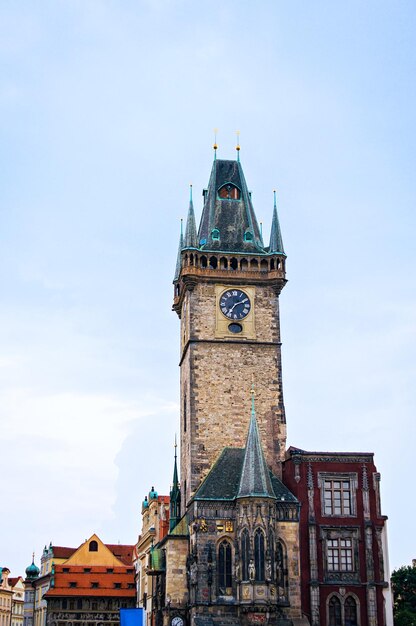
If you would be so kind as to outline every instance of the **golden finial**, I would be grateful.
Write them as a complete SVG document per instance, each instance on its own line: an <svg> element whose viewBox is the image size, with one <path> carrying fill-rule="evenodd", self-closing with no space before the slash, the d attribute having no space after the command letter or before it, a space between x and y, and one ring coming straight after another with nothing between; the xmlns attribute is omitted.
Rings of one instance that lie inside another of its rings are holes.
<svg viewBox="0 0 416 626"><path fill-rule="evenodd" d="M239 142L240 136L240 131L237 130L236 132L237 142L236 148L237 152L240 151L240 140Z"/></svg>
<svg viewBox="0 0 416 626"><path fill-rule="evenodd" d="M218 128L214 128L214 143L213 148L215 152L218 148L217 142L217 138Z"/></svg>

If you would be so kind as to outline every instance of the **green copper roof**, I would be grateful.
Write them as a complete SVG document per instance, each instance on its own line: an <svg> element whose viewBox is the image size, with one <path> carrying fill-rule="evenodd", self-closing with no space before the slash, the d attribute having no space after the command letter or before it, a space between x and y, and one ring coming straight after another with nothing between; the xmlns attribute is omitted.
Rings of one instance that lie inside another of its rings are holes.
<svg viewBox="0 0 416 626"><path fill-rule="evenodd" d="M181 229L178 248L177 259L175 270L175 273L173 282L178 281L180 275L181 267L181 252L183 248L184 244L183 234L182 229L182 219L181 221Z"/></svg>
<svg viewBox="0 0 416 626"><path fill-rule="evenodd" d="M280 253L284 254L284 250L279 221L277 212L276 197L276 192L274 192L274 205L272 222L270 239L269 252L272 253Z"/></svg>
<svg viewBox="0 0 416 626"><path fill-rule="evenodd" d="M188 248L198 248L198 243L197 232L195 218L192 196L192 186L190 186L190 200L186 225L184 242L183 243L183 247Z"/></svg>
<svg viewBox="0 0 416 626"><path fill-rule="evenodd" d="M156 548L152 548L154 549L151 549L151 569L153 570L164 571L165 569L165 554L163 549Z"/></svg>
<svg viewBox="0 0 416 626"><path fill-rule="evenodd" d="M240 162L233 160L218 160L214 161L208 186L205 196L205 200L199 228L198 239L199 247L205 250L262 254L266 252L257 220L246 183ZM219 196L219 190L226 185L230 185L238 190L238 198L224 198Z"/></svg>
<svg viewBox="0 0 416 626"><path fill-rule="evenodd" d="M275 498L270 477L270 472L266 464L260 438L255 411L254 402L254 392L253 390L252 401L252 408L249 429L246 444L243 464L239 486L238 497L258 496L263 497Z"/></svg>
<svg viewBox="0 0 416 626"><path fill-rule="evenodd" d="M169 533L169 535L178 536L188 536L189 534L188 521L186 514L179 520L174 529Z"/></svg>
<svg viewBox="0 0 416 626"><path fill-rule="evenodd" d="M172 488L170 492L170 509L169 528L171 532L174 529L178 522L180 518L181 500L180 488L178 479L177 462L177 456L176 451L177 447L176 440L176 435L175 438L175 447L174 464L173 479Z"/></svg>

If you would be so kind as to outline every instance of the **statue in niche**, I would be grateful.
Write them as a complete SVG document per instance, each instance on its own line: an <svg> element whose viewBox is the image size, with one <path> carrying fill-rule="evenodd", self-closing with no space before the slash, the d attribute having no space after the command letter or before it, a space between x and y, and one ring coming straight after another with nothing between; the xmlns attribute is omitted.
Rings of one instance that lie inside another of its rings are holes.
<svg viewBox="0 0 416 626"><path fill-rule="evenodd" d="M248 567L249 578L251 582L255 580L255 567L253 559L250 559Z"/></svg>

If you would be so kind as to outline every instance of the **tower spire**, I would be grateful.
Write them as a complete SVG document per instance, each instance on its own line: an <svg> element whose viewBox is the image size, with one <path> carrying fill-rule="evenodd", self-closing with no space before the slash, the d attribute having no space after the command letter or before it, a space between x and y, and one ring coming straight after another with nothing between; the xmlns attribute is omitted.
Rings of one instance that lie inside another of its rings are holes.
<svg viewBox="0 0 416 626"><path fill-rule="evenodd" d="M279 253L284 254L284 250L279 221L277 211L276 194L276 190L274 190L274 203L272 223L271 230L270 239L269 252Z"/></svg>
<svg viewBox="0 0 416 626"><path fill-rule="evenodd" d="M197 234L193 204L192 193L192 183L190 186L190 199L187 220L185 232L184 247L187 248L191 247L195 249L198 245L197 238Z"/></svg>
<svg viewBox="0 0 416 626"><path fill-rule="evenodd" d="M174 462L173 481L172 488L170 492L170 508L169 529L170 533L173 530L179 521L181 516L180 509L180 502L181 498L179 480L178 482L177 459L177 446L176 435L175 433L174 454Z"/></svg>
<svg viewBox="0 0 416 626"><path fill-rule="evenodd" d="M255 408L255 399L254 384L253 382L251 393L251 415L249 429L246 444L243 465L237 498L254 496L276 498L271 482L269 469L266 463L261 443L257 422Z"/></svg>
<svg viewBox="0 0 416 626"><path fill-rule="evenodd" d="M183 235L183 220L181 217L180 224L181 222L180 231L179 244L178 246L177 259L174 278L173 280L174 284L179 279L181 268L181 253L184 246Z"/></svg>

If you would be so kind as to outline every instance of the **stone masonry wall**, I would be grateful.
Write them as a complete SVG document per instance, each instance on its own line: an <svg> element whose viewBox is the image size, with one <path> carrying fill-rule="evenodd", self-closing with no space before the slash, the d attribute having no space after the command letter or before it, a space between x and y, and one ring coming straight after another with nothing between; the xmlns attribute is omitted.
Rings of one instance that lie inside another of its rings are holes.
<svg viewBox="0 0 416 626"><path fill-rule="evenodd" d="M256 286L254 305L256 340L241 340L234 338L219 340L215 338L215 331L217 310L214 284L197 284L194 290L187 295L187 313L181 322L188 327L181 331L191 341L186 343L181 368L181 474L183 490L186 482L187 500L199 485L225 446L244 447L246 439L251 409L251 386L254 382L256 411L263 447L267 462L277 476L281 475L280 464L284 457L286 442L286 430L282 388L278 298L271 286ZM184 433L184 399L186 395L187 429Z"/></svg>

